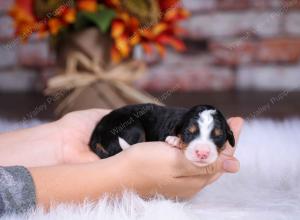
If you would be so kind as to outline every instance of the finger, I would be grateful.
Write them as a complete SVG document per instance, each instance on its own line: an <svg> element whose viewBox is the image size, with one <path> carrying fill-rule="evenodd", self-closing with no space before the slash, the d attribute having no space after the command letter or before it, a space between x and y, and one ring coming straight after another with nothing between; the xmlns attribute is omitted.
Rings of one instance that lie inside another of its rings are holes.
<svg viewBox="0 0 300 220"><path fill-rule="evenodd" d="M89 109L91 110L86 110L86 113L90 115L90 117L96 121L100 119L98 118L101 118L109 113L112 110L104 109Z"/></svg>
<svg viewBox="0 0 300 220"><path fill-rule="evenodd" d="M89 110L85 110L80 113L83 113L81 114L86 116L86 118L88 118L90 122L93 126L93 128L95 124L96 126L96 123L100 121L100 119L106 115L110 112L110 110L102 109L91 109Z"/></svg>
<svg viewBox="0 0 300 220"><path fill-rule="evenodd" d="M240 134L244 121L242 118L238 117L233 117L235 118L230 118L228 121L228 123L234 135L236 142L237 144L239 139ZM226 142L224 150L221 153L221 155L225 155L232 156L234 153L236 148L231 146L228 142Z"/></svg>
<svg viewBox="0 0 300 220"><path fill-rule="evenodd" d="M102 109L92 109L88 110L84 110L77 113L80 113L80 119L77 119L85 123L86 127L88 131L88 132L92 132L98 122L106 115L110 112L110 110ZM79 117L79 114L78 115Z"/></svg>
<svg viewBox="0 0 300 220"><path fill-rule="evenodd" d="M243 118L239 117L233 117L235 118L230 118L228 121L228 123L234 135L235 139L237 139L238 141L240 134L244 121Z"/></svg>
<svg viewBox="0 0 300 220"><path fill-rule="evenodd" d="M88 133L92 131L97 123L98 122L100 121L102 117L103 117L110 112L110 110L102 109L91 109L87 110L84 110L72 112L65 115L59 122L65 124L70 124L74 125L75 123L78 124L82 124L86 127L85 130L87 130Z"/></svg>
<svg viewBox="0 0 300 220"><path fill-rule="evenodd" d="M224 171L230 173L234 173L238 172L240 168L240 164L238 160L236 158L232 158L232 159L225 160L223 163L223 167L222 167Z"/></svg>
<svg viewBox="0 0 300 220"><path fill-rule="evenodd" d="M223 171L231 173L234 173L238 171L240 166L238 160L232 157L235 151L235 148L231 147L228 143L225 145L225 149L221 152L219 157L217 161L218 167ZM237 118L232 118L228 120L229 125L233 131L237 144L239 139L240 134L243 124L243 119L241 118L235 117Z"/></svg>
<svg viewBox="0 0 300 220"><path fill-rule="evenodd" d="M224 150L221 152L219 157L217 161L218 167L224 172L235 173L239 171L240 165L238 160L232 157L235 151L235 148L231 147L230 144L227 143ZM231 128L234 134L236 141L237 144L239 139L240 134L243 124L243 119L241 118L235 117L237 118L232 118L228 120L229 125Z"/></svg>
<svg viewBox="0 0 300 220"><path fill-rule="evenodd" d="M240 168L240 164L238 160L236 158L232 158L232 159L229 160L229 159L223 162L223 172L219 172L211 176L211 177L208 182L208 184L210 184L217 180L223 173L224 171L228 173L236 173L238 172Z"/></svg>
<svg viewBox="0 0 300 220"><path fill-rule="evenodd" d="M209 173L212 174L217 175L217 176L222 174L223 172L234 173L238 172L240 168L240 164L238 160L235 158L231 156L232 157L227 157L226 155L226 158L222 158L217 160L216 163L213 164L215 168L214 167L215 172L213 173Z"/></svg>

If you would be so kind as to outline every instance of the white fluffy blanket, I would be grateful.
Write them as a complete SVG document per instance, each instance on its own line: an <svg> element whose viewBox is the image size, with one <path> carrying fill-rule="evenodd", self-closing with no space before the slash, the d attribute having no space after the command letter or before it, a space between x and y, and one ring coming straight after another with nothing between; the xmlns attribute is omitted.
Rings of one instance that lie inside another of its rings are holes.
<svg viewBox="0 0 300 220"><path fill-rule="evenodd" d="M300 220L300 120L295 119L282 122L275 122L266 120L254 121L246 124L242 133L236 156L241 160L241 169L239 173L234 175L229 174L225 175L218 181L201 192L191 201L184 203L174 202L161 198L157 198L150 201L144 201L132 193L126 193L120 201L109 202L106 198L101 198L97 204L87 203L81 206L62 205L52 210L48 213L44 213L40 210L30 213L26 216L16 216L5 219L52 219L70 219L74 220L85 219L118 220L132 220L175 219L182 220L186 219L217 220L235 220L239 219L244 220Z"/></svg>

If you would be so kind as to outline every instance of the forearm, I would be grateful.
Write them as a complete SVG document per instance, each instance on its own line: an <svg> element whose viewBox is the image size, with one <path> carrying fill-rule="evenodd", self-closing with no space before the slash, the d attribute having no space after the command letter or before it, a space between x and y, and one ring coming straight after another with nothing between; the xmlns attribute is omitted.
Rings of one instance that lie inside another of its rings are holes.
<svg viewBox="0 0 300 220"><path fill-rule="evenodd" d="M56 135L60 135L56 131L54 123L51 123L43 125L37 127L26 129L10 132L0 134L0 165L5 166L9 166L20 165L28 167L37 166L41 166L52 165L57 164L58 156L60 152L56 152L58 148L54 148L51 144L51 139Z"/></svg>
<svg viewBox="0 0 300 220"><path fill-rule="evenodd" d="M47 208L51 205L49 204L67 203L71 202L76 203L82 202L86 199L91 200L96 200L105 193L114 194L120 193L125 186L122 184L125 177L125 173L127 169L125 164L117 156L108 159L93 163L72 165L66 165L51 167L31 168L29 169L35 183L37 199L37 205Z"/></svg>

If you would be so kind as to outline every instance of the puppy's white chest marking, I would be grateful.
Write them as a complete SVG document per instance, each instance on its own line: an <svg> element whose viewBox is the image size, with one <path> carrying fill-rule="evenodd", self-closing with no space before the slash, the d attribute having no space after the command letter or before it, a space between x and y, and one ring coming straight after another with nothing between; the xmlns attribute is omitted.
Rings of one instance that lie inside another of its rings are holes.
<svg viewBox="0 0 300 220"><path fill-rule="evenodd" d="M121 146L122 150L124 150L128 149L131 145L126 142L123 138L119 137L118 137L120 148Z"/></svg>
<svg viewBox="0 0 300 220"><path fill-rule="evenodd" d="M214 126L214 121L213 116L216 112L216 110L205 110L199 114L198 125L201 132L200 133L200 137L198 137L202 140L209 140L210 138L210 134Z"/></svg>

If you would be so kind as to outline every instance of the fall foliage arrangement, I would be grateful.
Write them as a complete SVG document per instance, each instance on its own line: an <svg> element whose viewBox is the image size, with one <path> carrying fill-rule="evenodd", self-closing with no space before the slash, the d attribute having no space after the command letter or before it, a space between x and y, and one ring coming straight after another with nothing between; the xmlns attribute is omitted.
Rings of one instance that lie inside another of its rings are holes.
<svg viewBox="0 0 300 220"><path fill-rule="evenodd" d="M113 41L113 45L110 52L112 60L117 63L129 57L132 53L134 47L140 45L143 49L145 53L151 53L156 50L161 56L165 55L166 46L170 46L179 51L185 50L185 46L179 37L184 31L179 25L179 21L183 20L188 17L188 12L182 7L179 0L80 0L16 0L15 4L9 13L14 19L17 36L23 41L27 40L31 34L38 33L40 37L50 36L54 38L60 35L67 34L90 27L97 27L101 33L109 35Z"/></svg>

